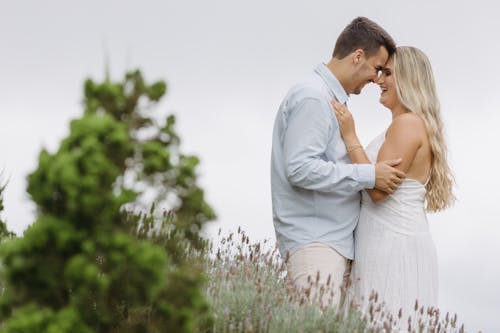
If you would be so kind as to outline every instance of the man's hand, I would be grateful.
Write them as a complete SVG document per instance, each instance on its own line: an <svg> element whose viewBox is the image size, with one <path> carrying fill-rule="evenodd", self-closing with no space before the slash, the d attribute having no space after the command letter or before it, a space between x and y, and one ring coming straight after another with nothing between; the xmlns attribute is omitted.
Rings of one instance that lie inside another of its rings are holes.
<svg viewBox="0 0 500 333"><path fill-rule="evenodd" d="M406 177L405 173L395 168L395 167L401 163L402 159L396 159L398 160L383 161L376 163L375 168L376 181L375 182L375 188L385 192L391 194L398 188L402 181Z"/></svg>

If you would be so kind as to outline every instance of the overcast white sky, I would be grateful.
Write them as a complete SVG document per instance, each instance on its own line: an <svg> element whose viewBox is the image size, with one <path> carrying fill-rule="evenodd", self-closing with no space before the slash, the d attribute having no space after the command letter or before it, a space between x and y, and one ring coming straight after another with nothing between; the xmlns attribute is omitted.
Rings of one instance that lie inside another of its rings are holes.
<svg viewBox="0 0 500 333"><path fill-rule="evenodd" d="M141 68L148 80L166 79L169 91L159 110L176 113L184 151L201 157L201 182L219 217L209 229L209 233L221 227L235 231L239 224L255 240L274 239L271 211L269 165L273 121L278 105L289 87L306 75L319 63L328 61L338 34L356 15L370 17L384 27L399 44L419 47L428 55L433 65L447 130L452 166L456 175L458 202L455 207L443 213L429 216L440 264L440 306L445 311L457 312L468 331L499 332L500 325L500 214L496 205L499 185L497 147L500 142L499 81L500 73L499 4L482 0L459 2L450 0L422 1L274 1L252 0L120 1L116 0L56 1L0 1L0 167L9 181L5 196L5 217L11 230L21 233L33 220L33 206L25 193L25 175L36 167L38 153L43 146L53 151L67 134L69 121L81 114L82 84L85 77L103 78L106 51L109 56L112 76L120 80L126 69ZM379 88L369 85L360 96L353 96L349 105L357 120L360 136L366 144L389 124L390 112L378 104Z"/></svg>

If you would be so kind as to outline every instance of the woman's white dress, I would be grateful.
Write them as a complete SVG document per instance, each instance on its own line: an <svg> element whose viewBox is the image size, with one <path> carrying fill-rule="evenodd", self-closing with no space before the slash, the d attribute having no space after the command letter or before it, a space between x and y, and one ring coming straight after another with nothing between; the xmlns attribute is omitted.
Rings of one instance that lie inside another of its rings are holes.
<svg viewBox="0 0 500 333"><path fill-rule="evenodd" d="M355 258L353 263L352 278L354 286L354 299L359 304L365 304L372 290L378 292L378 300L385 302L387 309L396 315L402 307L404 317L411 315L414 311L415 302L418 298L419 306L436 306L438 291L438 272L436 250L428 227L428 223L424 209L425 186L413 179L405 179L395 193L384 201L374 204L367 193L363 190L360 218L355 234ZM366 153L371 161L375 164L378 152L385 139L385 131L372 141L366 149Z"/></svg>

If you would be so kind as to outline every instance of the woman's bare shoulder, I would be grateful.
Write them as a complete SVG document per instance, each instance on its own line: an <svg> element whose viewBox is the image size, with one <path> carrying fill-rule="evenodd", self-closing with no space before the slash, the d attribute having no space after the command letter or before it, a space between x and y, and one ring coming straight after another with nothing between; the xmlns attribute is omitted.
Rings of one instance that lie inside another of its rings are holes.
<svg viewBox="0 0 500 333"><path fill-rule="evenodd" d="M399 135L410 136L424 134L426 133L425 124L419 115L412 112L408 112L395 117L395 118L389 127L387 133L389 135Z"/></svg>

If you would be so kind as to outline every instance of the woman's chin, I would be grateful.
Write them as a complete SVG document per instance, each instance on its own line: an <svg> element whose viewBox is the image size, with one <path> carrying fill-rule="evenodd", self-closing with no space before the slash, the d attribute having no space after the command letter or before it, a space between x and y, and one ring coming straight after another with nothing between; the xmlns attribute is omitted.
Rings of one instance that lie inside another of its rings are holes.
<svg viewBox="0 0 500 333"><path fill-rule="evenodd" d="M386 101L384 97L382 95L379 99L379 103L386 107L387 107L386 105Z"/></svg>

